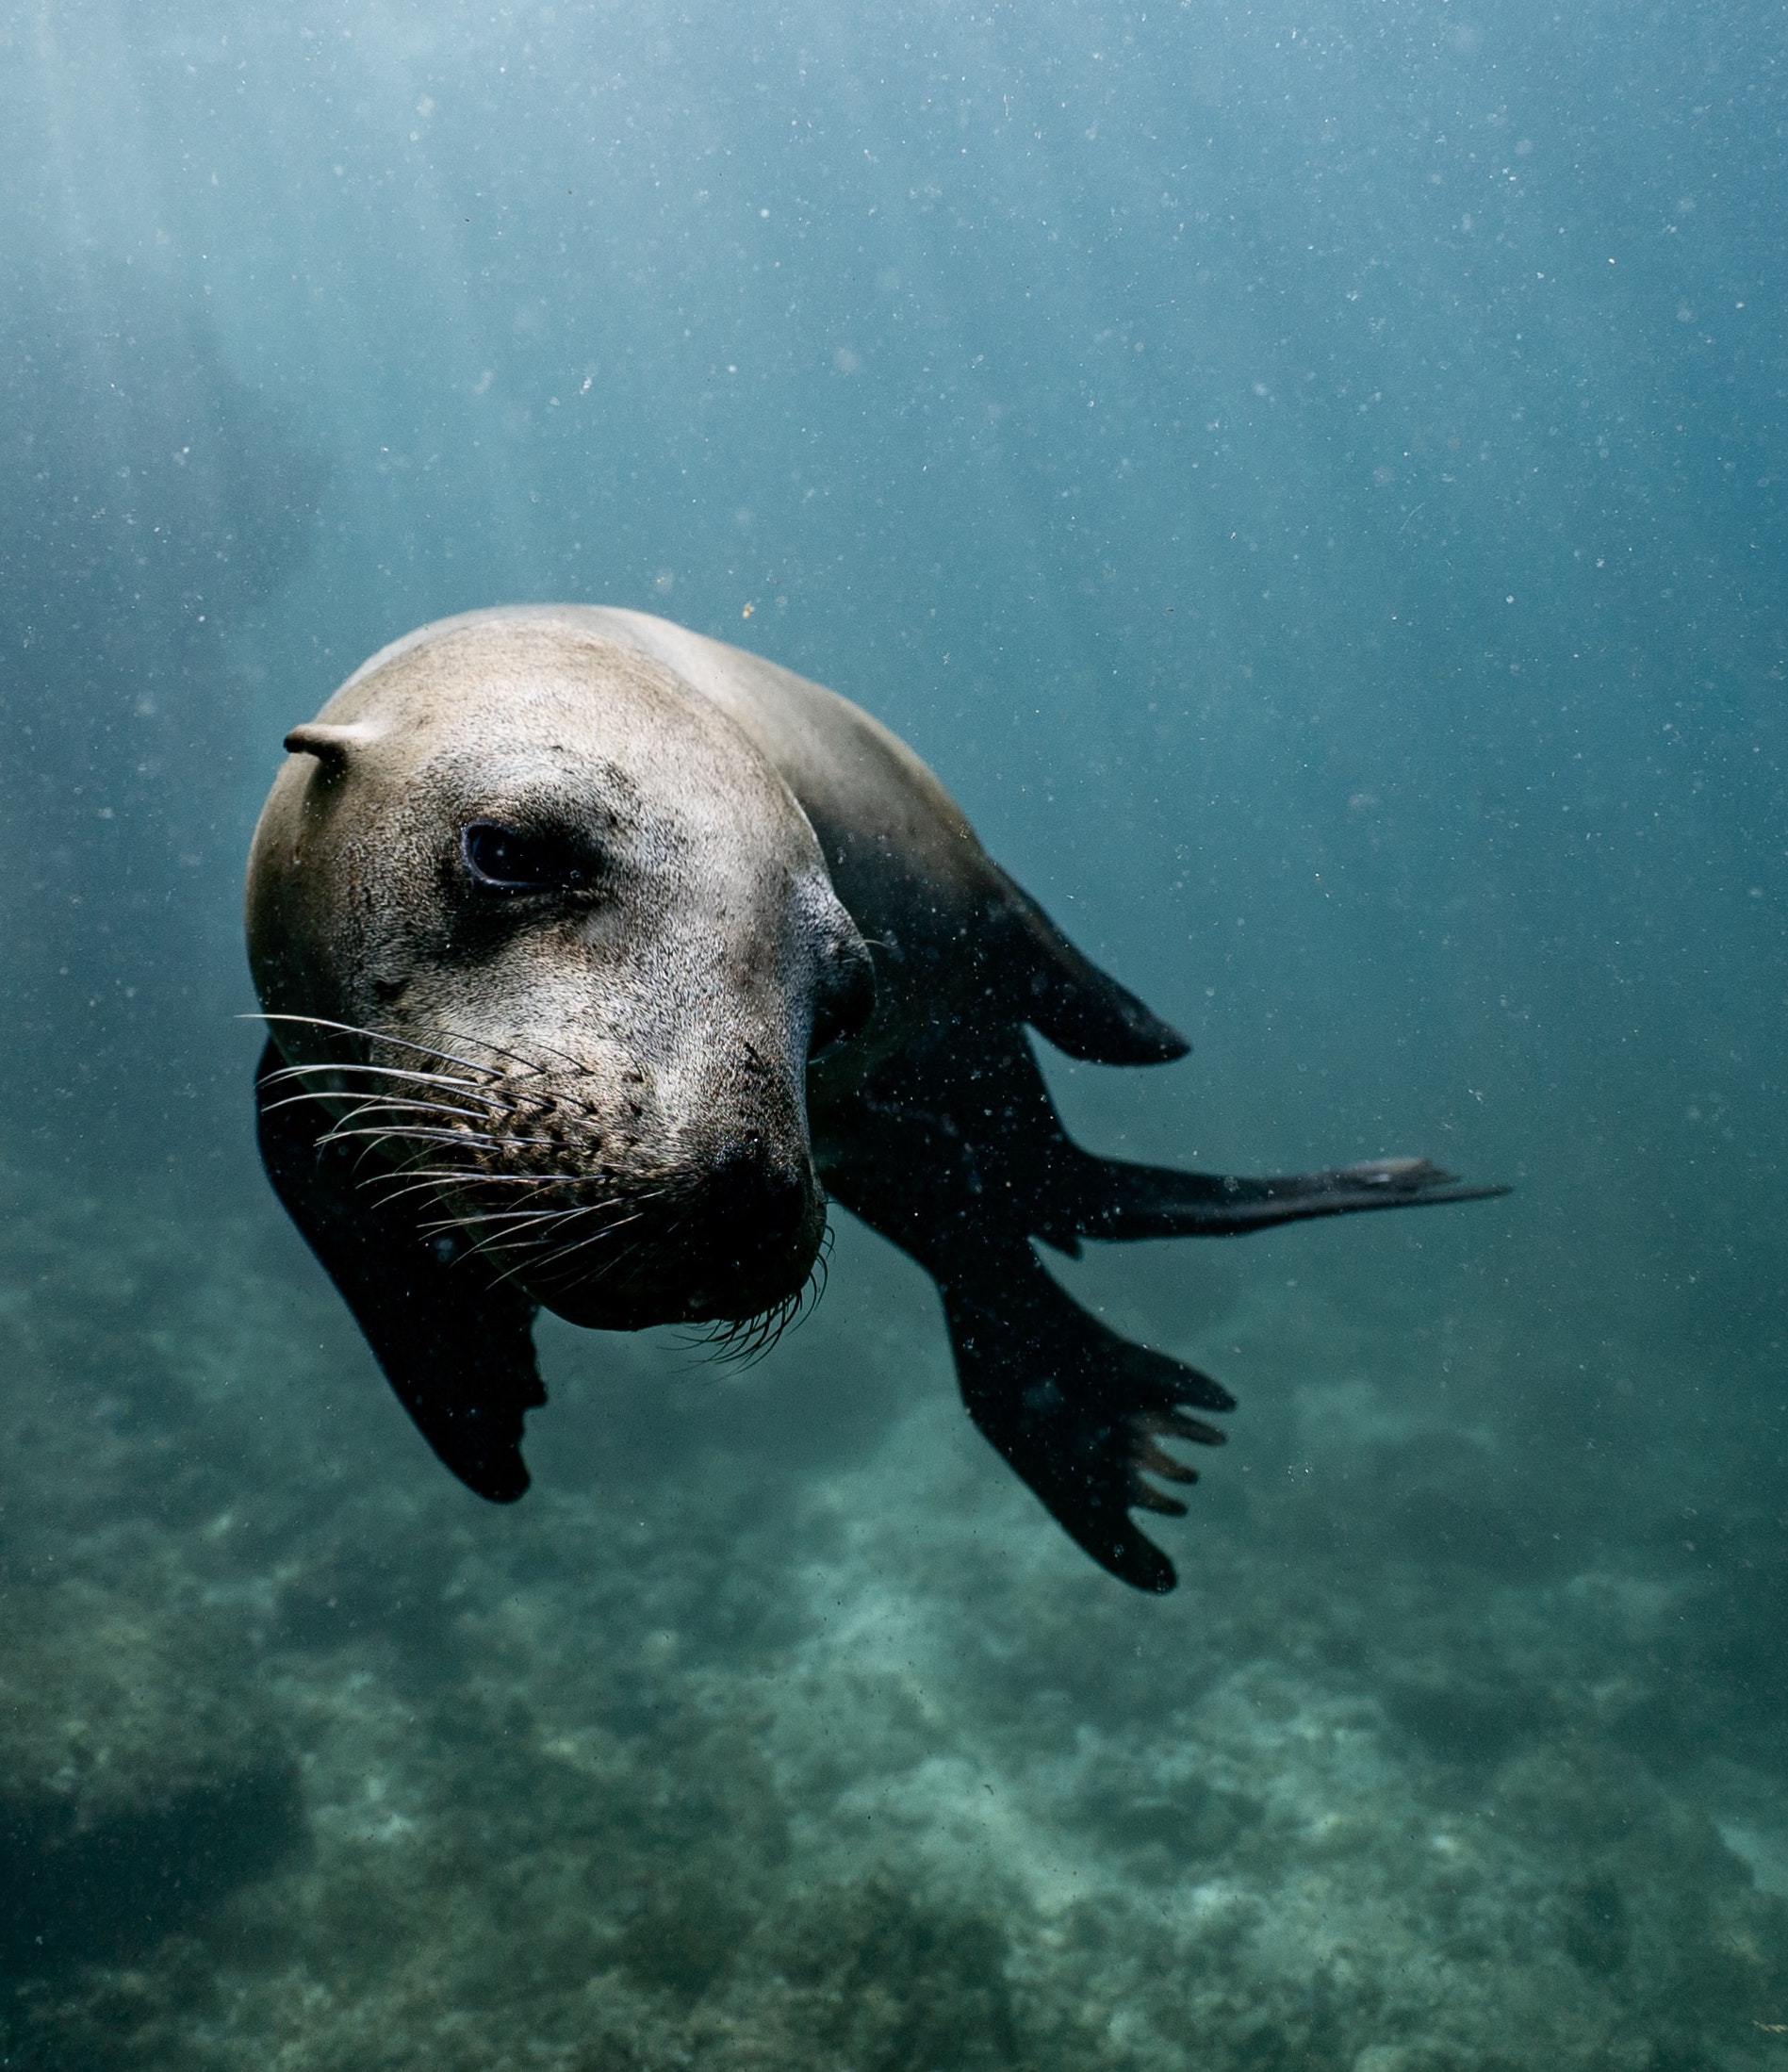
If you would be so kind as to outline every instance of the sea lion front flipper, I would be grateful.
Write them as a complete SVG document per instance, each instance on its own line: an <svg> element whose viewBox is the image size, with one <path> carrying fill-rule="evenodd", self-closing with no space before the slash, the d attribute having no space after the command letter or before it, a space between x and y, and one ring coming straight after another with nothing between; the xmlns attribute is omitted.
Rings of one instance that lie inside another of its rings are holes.
<svg viewBox="0 0 1788 2072"><path fill-rule="evenodd" d="M257 1069L258 1138L266 1172L280 1200L348 1305L399 1399L441 1461L475 1492L494 1502L510 1503L523 1495L531 1480L519 1451L525 1412L546 1403L531 1336L537 1306L479 1258L447 1252L419 1226L418 1199L358 1184L351 1147L320 1143L330 1119L309 1100L291 1100L268 1083L286 1062L271 1042Z"/></svg>
<svg viewBox="0 0 1788 2072"><path fill-rule="evenodd" d="M1173 1565L1128 1516L1132 1505L1179 1516L1187 1507L1143 1479L1145 1472L1183 1485L1196 1480L1196 1472L1160 1447L1162 1438L1221 1445L1222 1431L1187 1414L1188 1406L1221 1412L1234 1407L1234 1400L1219 1383L1176 1359L1121 1339L1087 1312L1053 1280L1026 1245L960 1261L941 1288L964 1402L976 1423L1074 1540L1110 1573L1138 1588L1165 1594L1177 1581Z"/></svg>
<svg viewBox="0 0 1788 2072"><path fill-rule="evenodd" d="M1174 1061L1190 1052L1189 1040L1083 954L1022 887L992 865L1005 898L991 917L996 957L1016 976L1015 1012L1068 1055L1084 1061L1136 1066Z"/></svg>

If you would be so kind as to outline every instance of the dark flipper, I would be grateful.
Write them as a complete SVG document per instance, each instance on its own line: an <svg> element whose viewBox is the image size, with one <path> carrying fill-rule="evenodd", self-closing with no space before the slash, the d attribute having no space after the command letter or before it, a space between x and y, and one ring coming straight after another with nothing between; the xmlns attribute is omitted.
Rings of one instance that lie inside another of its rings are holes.
<svg viewBox="0 0 1788 2072"><path fill-rule="evenodd" d="M1166 1452L1161 1438L1220 1445L1223 1432L1186 1413L1189 1406L1224 1412L1235 1404L1219 1383L1173 1358L1124 1340L1085 1311L1052 1279L1027 1247L965 1258L942 1291L964 1402L977 1426L1082 1548L1112 1574L1141 1589L1162 1594L1175 1587L1173 1564L1132 1523L1131 1505L1180 1516L1186 1505L1144 1481L1144 1472L1179 1485L1194 1482L1196 1472Z"/></svg>
<svg viewBox="0 0 1788 2072"><path fill-rule="evenodd" d="M525 1411L546 1403L531 1338L536 1305L475 1257L444 1257L420 1226L422 1195L390 1199L389 1192L359 1184L350 1148L319 1144L330 1119L313 1104L269 1094L267 1081L285 1062L270 1042L257 1072L258 1133L262 1160L277 1195L353 1312L396 1394L441 1461L475 1492L496 1503L514 1502L525 1492L530 1479L520 1453Z"/></svg>
<svg viewBox="0 0 1788 2072"><path fill-rule="evenodd" d="M1236 1178L1097 1159L1069 1139L1021 1030L996 1027L967 1035L954 1029L895 1060L871 1079L835 1126L822 1170L834 1197L916 1259L941 1287L965 1404L977 1425L1088 1554L1123 1580L1156 1592L1173 1587L1173 1567L1129 1520L1131 1506L1173 1512L1183 1507L1142 1479L1143 1470L1173 1481L1191 1479L1156 1443L1164 1435L1211 1444L1222 1436L1185 1415L1186 1408L1228 1409L1232 1400L1217 1383L1165 1355L1126 1342L1086 1312L1048 1274L1031 1248L1034 1238L1076 1254L1082 1241L1237 1234L1299 1219L1488 1197L1507 1190L1463 1185L1421 1159L1387 1159L1288 1178Z"/></svg>
<svg viewBox="0 0 1788 2072"><path fill-rule="evenodd" d="M1186 1038L1081 953L1020 886L1007 879L1008 903L993 916L994 950L1012 970L1022 974L1020 995L1012 1002L1015 1011L1068 1055L1086 1061L1137 1066L1169 1062L1185 1056L1190 1047Z"/></svg>
<svg viewBox="0 0 1788 2072"><path fill-rule="evenodd" d="M1468 1185L1421 1159L1384 1159L1301 1176L1254 1178L1206 1175L1097 1159L1071 1145L1076 1160L1074 1234L1107 1242L1186 1236L1237 1235L1298 1220L1410 1206L1429 1206L1499 1197L1510 1192L1504 1185Z"/></svg>
<svg viewBox="0 0 1788 2072"><path fill-rule="evenodd" d="M953 1201L972 1222L1076 1254L1082 1238L1107 1242L1241 1234L1295 1221L1404 1207L1433 1206L1501 1196L1506 1187L1465 1184L1421 1158L1384 1159L1303 1175L1251 1178L1151 1166L1097 1157L1069 1138L1022 1030L996 1028L983 1033L973 1051L945 1038L894 1059L861 1091L843 1133L850 1145L845 1160L827 1160L828 1185L836 1167L840 1198L942 1278L927 1251L939 1219ZM852 1188L871 1203L859 1209Z"/></svg>

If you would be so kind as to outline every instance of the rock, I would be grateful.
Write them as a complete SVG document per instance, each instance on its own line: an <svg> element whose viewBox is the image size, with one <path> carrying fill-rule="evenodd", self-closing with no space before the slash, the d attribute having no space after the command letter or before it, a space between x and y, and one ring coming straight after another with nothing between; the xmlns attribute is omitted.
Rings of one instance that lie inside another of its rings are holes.
<svg viewBox="0 0 1788 2072"><path fill-rule="evenodd" d="M295 1847L303 1832L295 1763L245 1674L245 1653L233 1627L170 1611L147 1613L84 1585L8 1593L8 1643L0 1664L0 1971L16 1978L78 1961L116 1959L151 1946L236 1886L271 1869Z"/></svg>

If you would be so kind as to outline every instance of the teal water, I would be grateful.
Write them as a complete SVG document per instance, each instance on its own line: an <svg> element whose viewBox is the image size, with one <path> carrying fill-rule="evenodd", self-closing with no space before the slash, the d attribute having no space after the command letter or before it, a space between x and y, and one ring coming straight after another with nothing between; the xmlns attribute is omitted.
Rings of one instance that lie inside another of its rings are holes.
<svg viewBox="0 0 1788 2072"><path fill-rule="evenodd" d="M0 6L0 918L7 1102L0 1155L0 2064L28 2067L733 2068L1717 2072L1788 2064L1783 1113L1788 40L1778 9L1436 5L615 8ZM490 1510L429 1457L263 1182L252 1148L240 863L284 732L379 644L442 613L533 598L654 610L828 682L906 735L961 799L990 847L1082 945L1194 1039L1189 1061L1147 1074L1047 1064L1065 1113L1102 1150L1249 1173L1415 1151L1517 1191L1473 1208L1102 1254L1059 1271L1111 1324L1221 1374L1241 1405L1169 1546L1182 1587L1145 1601L1084 1560L961 1417L930 1284L842 1213L826 1299L759 1367L715 1369L678 1340L546 1329L528 1500Z"/></svg>

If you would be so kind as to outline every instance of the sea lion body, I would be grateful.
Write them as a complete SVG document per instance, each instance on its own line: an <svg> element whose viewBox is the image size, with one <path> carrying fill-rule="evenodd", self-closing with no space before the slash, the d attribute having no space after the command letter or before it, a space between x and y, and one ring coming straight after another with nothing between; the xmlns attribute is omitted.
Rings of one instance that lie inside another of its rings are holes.
<svg viewBox="0 0 1788 2072"><path fill-rule="evenodd" d="M1232 1406L1218 1383L1106 1331L1042 1270L1032 1239L1075 1252L1082 1239L1230 1233L1290 1219L1472 1196L1422 1160L1393 1160L1282 1180L1231 1180L1093 1159L1062 1131L1024 1033L1026 1024L1077 1058L1137 1065L1182 1056L1185 1041L1074 949L986 852L939 781L901 741L846 699L770 662L647 615L581 605L476 612L418 630L371 658L288 743L250 857L250 962L274 1035L259 1077L263 1151L272 1182L356 1314L395 1388L439 1455L476 1489L500 1501L522 1493L521 1417L543 1399L529 1337L536 1306L606 1327L778 1315L812 1272L829 1193L916 1258L940 1284L967 1406L982 1429L1093 1558L1142 1588L1171 1588L1173 1566L1133 1525L1129 1507L1184 1508L1142 1477L1193 1478L1158 1440L1222 1438L1189 1410Z"/></svg>

